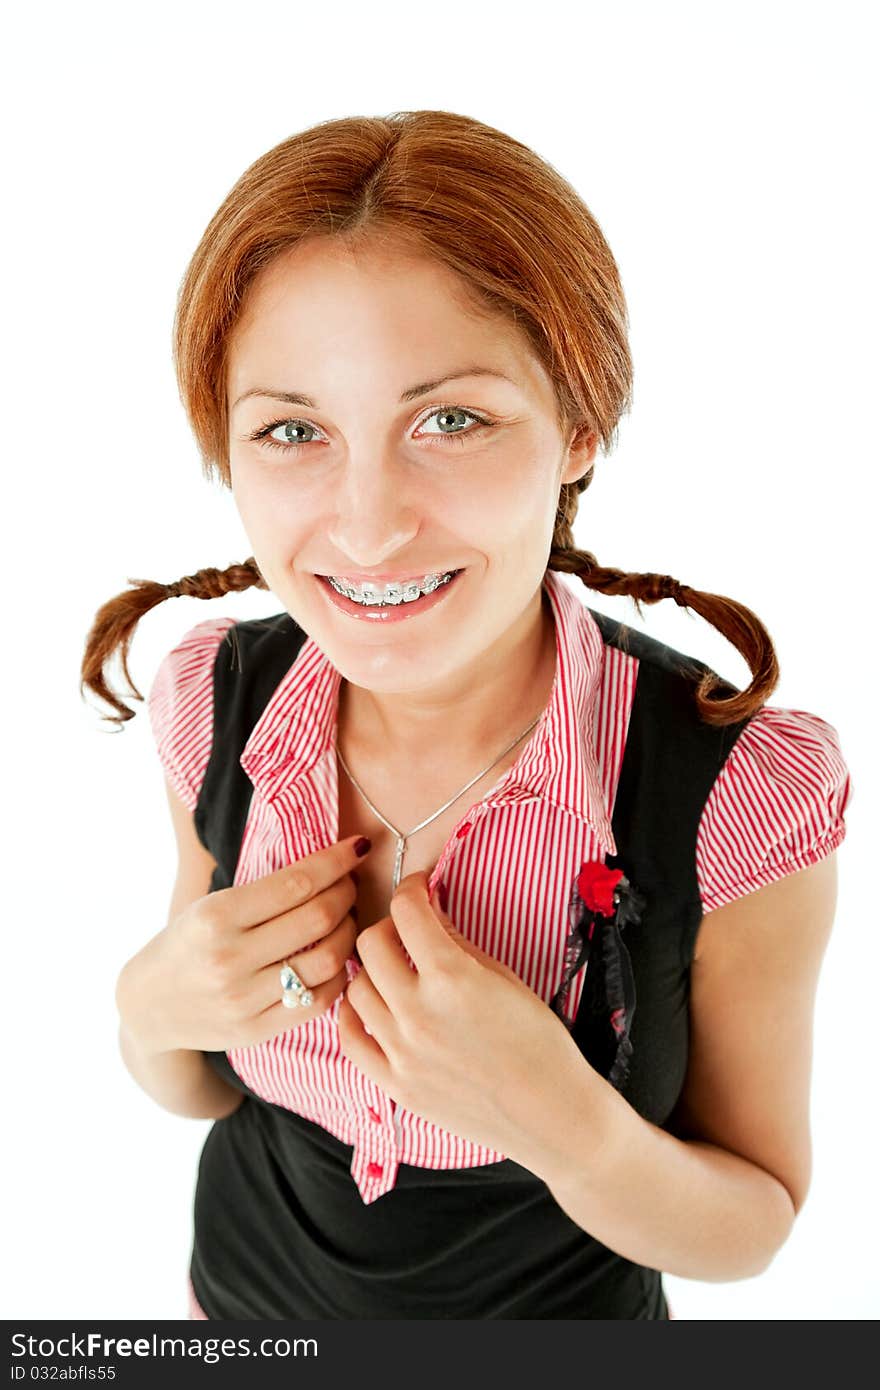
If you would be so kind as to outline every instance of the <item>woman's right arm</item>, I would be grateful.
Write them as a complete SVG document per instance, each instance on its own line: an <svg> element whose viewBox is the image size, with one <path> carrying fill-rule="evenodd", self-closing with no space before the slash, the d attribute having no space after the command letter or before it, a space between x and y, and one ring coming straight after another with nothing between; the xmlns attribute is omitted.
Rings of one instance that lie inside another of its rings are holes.
<svg viewBox="0 0 880 1390"><path fill-rule="evenodd" d="M122 1057L129 1072L141 1088L164 1109L184 1117L221 1119L233 1113L245 1096L216 1073L202 1051L186 1049L155 1050L139 1024L136 999L139 953L123 966L117 981L116 1002L120 1018L119 1044ZM178 870L169 912L169 923L190 904L208 893L215 862L196 836L192 815L166 779L166 789L178 847Z"/></svg>
<svg viewBox="0 0 880 1390"><path fill-rule="evenodd" d="M225 1082L212 1068L202 1052L184 1049L155 1053L140 1048L136 1040L120 1022L119 1041L121 1054L128 1070L139 1086L163 1108L175 1114L187 1117L221 1119L233 1113L244 1099L244 1093Z"/></svg>

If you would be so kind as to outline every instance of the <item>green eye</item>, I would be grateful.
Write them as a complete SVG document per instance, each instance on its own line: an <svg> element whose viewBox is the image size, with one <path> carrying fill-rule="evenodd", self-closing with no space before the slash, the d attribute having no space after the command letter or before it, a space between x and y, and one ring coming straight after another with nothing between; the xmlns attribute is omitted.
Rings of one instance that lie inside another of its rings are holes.
<svg viewBox="0 0 880 1390"><path fill-rule="evenodd" d="M429 420L441 416L464 416L477 422L478 428L465 430L443 431L432 437L440 437L449 439L460 437L464 435L470 436L480 432L480 428L489 427L489 422L484 418L469 410L454 406L444 406L434 410L424 419L423 424Z"/></svg>
<svg viewBox="0 0 880 1390"><path fill-rule="evenodd" d="M465 429L443 430L429 433L421 437L456 442L471 437L493 427L493 423L475 412L460 407L444 405L433 410L420 422L419 429L429 420L439 416L455 416L464 417L476 423L475 427ZM283 441L271 437L275 430L283 427L315 432L317 428L304 419L274 419L259 427L249 438L254 442L261 442L265 447L288 452L298 451L317 441L312 439Z"/></svg>

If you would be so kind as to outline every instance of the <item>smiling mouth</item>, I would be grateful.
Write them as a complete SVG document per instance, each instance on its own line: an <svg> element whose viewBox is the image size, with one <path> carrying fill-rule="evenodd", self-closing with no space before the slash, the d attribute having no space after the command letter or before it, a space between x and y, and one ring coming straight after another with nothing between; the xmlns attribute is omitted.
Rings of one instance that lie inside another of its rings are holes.
<svg viewBox="0 0 880 1390"><path fill-rule="evenodd" d="M318 576L338 593L364 607L386 607L414 602L448 583L461 572L459 568L444 572L431 572L423 576L404 581L356 583L343 577L328 575Z"/></svg>

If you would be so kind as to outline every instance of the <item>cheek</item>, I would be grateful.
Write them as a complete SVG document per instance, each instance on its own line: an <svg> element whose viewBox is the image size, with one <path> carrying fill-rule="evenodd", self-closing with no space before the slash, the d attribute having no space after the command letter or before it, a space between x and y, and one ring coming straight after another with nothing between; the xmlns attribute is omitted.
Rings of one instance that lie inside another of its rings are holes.
<svg viewBox="0 0 880 1390"><path fill-rule="evenodd" d="M261 548L266 554L281 559L297 552L313 532L317 513L313 503L303 489L291 487L290 478L284 478L280 469L277 473L257 468L240 467L231 474L234 501L243 525L255 549Z"/></svg>
<svg viewBox="0 0 880 1390"><path fill-rule="evenodd" d="M474 459L470 468L462 469L455 483L444 491L438 500L445 521L457 526L461 534L470 536L477 542L491 542L493 537L503 544L505 537L520 537L534 522L536 506L541 507L546 489L546 469L542 478L537 468L515 451L497 451ZM426 514L430 516L430 498L425 495Z"/></svg>
<svg viewBox="0 0 880 1390"><path fill-rule="evenodd" d="M506 549L513 547L521 550L524 555L543 552L548 546L552 535L559 495L551 461L533 452L508 458L505 468L487 480L487 485L473 501L473 522L486 536L486 519L491 517L491 538L497 548Z"/></svg>

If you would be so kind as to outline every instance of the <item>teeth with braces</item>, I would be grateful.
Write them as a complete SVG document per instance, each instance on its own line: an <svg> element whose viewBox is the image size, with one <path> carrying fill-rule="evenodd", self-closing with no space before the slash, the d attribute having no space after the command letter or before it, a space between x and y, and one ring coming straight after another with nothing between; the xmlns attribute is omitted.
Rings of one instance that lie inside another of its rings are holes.
<svg viewBox="0 0 880 1390"><path fill-rule="evenodd" d="M394 582L383 585L366 582L358 588L332 576L327 576L328 581L336 591L348 598L365 606L385 606L416 601L420 596L429 594L452 578L456 571L452 571L441 575L434 573L428 574L423 579L403 582Z"/></svg>

